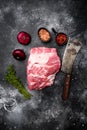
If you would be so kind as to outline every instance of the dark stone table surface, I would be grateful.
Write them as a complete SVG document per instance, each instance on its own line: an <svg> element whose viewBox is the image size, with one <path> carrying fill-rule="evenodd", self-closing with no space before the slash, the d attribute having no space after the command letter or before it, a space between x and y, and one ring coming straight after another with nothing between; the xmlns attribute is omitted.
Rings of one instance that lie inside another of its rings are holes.
<svg viewBox="0 0 87 130"><path fill-rule="evenodd" d="M77 129L86 130L87 128L87 67L87 10L87 4L86 0L28 0L0 0L0 130L58 130L71 130L71 128L77 130ZM47 88L40 91L29 91L34 95L30 100L26 101L22 95L12 86L4 80L4 73L9 65L14 64L17 75L22 81L27 90L26 69L27 61L29 54L30 49L33 47L41 46L58 48L57 49L58 54L62 60L63 55L66 45L62 46L58 46L55 41L55 36L51 29L55 28L57 32L62 32L66 33L68 37L77 38L82 42L82 47L80 51L77 56L73 66L71 85L70 94L68 101L63 101L61 98L63 87L65 76L65 74L60 71L56 76L55 82L52 86ZM46 27L50 32L53 40L49 43L42 43L39 38L37 32L40 27ZM17 40L17 35L19 31L24 31L28 32L31 36L32 40L30 44L26 46L19 44ZM27 56L26 60L21 62L14 59L12 55L12 51L17 48L24 49ZM10 96L16 100L17 104L13 111L9 112L4 109L3 104Z"/></svg>

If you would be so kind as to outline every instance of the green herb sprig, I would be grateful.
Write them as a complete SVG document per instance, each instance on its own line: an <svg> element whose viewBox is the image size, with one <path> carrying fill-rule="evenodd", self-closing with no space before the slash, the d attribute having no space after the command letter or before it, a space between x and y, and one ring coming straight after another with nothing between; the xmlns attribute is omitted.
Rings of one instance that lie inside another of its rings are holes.
<svg viewBox="0 0 87 130"><path fill-rule="evenodd" d="M16 72L13 65L9 65L6 72L5 73L5 80L15 87L17 90L18 88L18 90L26 99L30 99L31 95L26 89L20 79L16 76Z"/></svg>

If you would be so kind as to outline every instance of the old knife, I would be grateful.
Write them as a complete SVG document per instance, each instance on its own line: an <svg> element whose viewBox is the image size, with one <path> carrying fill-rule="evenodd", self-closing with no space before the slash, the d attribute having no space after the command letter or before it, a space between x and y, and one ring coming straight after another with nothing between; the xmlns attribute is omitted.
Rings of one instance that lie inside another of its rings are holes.
<svg viewBox="0 0 87 130"><path fill-rule="evenodd" d="M66 74L65 83L63 89L62 99L65 100L67 100L69 96L70 86L71 75L73 64L78 53L82 45L82 43L76 39L72 40L74 39L69 38L68 42L66 46L62 61L62 64L61 71L65 73Z"/></svg>

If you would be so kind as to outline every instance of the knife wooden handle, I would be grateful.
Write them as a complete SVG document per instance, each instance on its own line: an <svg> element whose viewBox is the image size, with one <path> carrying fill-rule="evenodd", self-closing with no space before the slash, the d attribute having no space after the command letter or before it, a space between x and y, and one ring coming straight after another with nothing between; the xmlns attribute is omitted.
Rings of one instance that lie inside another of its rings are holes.
<svg viewBox="0 0 87 130"><path fill-rule="evenodd" d="M66 75L65 83L63 89L63 93L62 98L63 100L67 100L69 96L70 86L71 75L69 74Z"/></svg>

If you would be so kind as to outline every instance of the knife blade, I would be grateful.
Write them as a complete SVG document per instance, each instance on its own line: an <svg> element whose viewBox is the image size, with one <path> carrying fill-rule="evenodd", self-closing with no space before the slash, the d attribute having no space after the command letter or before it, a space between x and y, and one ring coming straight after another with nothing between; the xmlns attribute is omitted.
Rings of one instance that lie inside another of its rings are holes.
<svg viewBox="0 0 87 130"><path fill-rule="evenodd" d="M62 64L61 71L65 73L66 75L65 81L63 89L62 99L65 100L67 100L69 96L70 86L71 76L73 64L78 53L82 46L82 44L79 40L75 39L72 39L70 37L66 46L62 61Z"/></svg>

